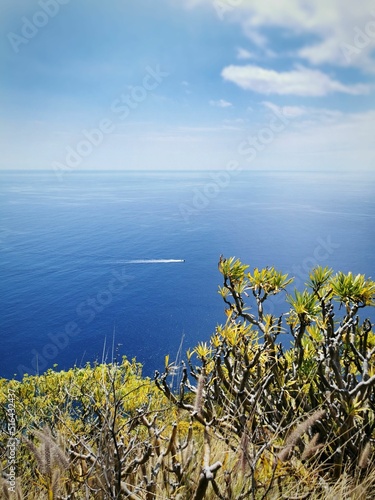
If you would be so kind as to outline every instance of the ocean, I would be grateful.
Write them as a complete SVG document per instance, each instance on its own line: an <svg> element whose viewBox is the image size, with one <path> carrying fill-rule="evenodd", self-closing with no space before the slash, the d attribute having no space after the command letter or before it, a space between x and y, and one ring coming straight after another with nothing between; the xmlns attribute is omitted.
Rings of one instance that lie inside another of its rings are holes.
<svg viewBox="0 0 375 500"><path fill-rule="evenodd" d="M8 172L1 173L0 208L1 300L2 304L1 325L0 377L19 378L25 373L40 373L49 368L64 369L96 361L111 361L125 355L142 363L144 375L152 376L155 370L163 371L165 355L176 358L181 345L183 352L208 339L218 324L225 322L224 305L216 290L222 279L216 266L220 255L238 257L251 267L274 266L295 276L295 286L302 289L309 269L318 264L346 272L363 273L374 278L375 208L375 173L250 171L232 172L217 171L71 172L58 176L51 172ZM269 311L276 314L286 311L284 301L276 300L269 305Z"/></svg>

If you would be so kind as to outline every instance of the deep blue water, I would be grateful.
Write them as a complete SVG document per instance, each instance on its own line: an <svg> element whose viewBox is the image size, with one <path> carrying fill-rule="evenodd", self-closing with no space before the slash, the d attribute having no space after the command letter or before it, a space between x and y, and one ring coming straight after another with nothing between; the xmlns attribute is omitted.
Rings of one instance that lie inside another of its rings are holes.
<svg viewBox="0 0 375 500"><path fill-rule="evenodd" d="M112 338L115 331L115 354L135 357L144 364L144 373L151 376L155 369L162 370L166 353L174 359L183 336L183 350L209 338L217 324L225 321L223 303L217 292L220 276L217 266L219 255L237 256L252 267L273 265L296 276L296 285L301 288L308 268L318 264L374 277L375 213L375 174L264 172L225 173L214 180L209 172L69 173L61 180L52 173L3 173L0 191L1 214L0 235L2 310L0 340L0 376L7 377L42 371L56 363L61 370L93 360L112 359ZM182 259L186 262L128 262L136 260L159 260ZM277 312L280 302L270 306Z"/></svg>

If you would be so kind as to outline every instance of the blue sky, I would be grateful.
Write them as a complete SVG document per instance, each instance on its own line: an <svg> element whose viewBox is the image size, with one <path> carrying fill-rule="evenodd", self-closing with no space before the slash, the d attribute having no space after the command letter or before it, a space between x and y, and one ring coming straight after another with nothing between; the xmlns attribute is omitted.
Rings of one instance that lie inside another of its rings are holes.
<svg viewBox="0 0 375 500"><path fill-rule="evenodd" d="M1 101L1 169L81 169L225 169L232 161L247 169L276 169L373 170L375 163L374 127L375 123L375 0L331 0L311 2L303 0L174 0L3 0L0 5L1 35L0 55L1 59L0 97Z"/></svg>

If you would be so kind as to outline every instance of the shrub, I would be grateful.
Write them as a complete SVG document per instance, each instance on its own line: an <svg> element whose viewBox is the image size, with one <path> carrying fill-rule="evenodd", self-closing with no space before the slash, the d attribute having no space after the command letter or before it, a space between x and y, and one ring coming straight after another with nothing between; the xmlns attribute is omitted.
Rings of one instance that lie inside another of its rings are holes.
<svg viewBox="0 0 375 500"><path fill-rule="evenodd" d="M185 366L179 394L172 394L167 383L169 366L162 375L157 374L156 383L173 404L185 410L211 434L222 440L238 457L238 463L245 479L235 498L261 497L270 493L284 476L308 478L307 491L321 489L321 480L336 480L345 474L354 477L372 466L375 420L375 338L370 320L359 321L358 310L374 305L375 283L361 275L334 273L331 269L318 267L312 270L304 290L288 294L285 289L293 280L273 268L248 270L248 266L233 258L221 258L218 266L224 280L219 292L226 306L227 322L217 328L209 343L201 343L188 355L189 377ZM290 309L279 317L267 313L268 297L285 292ZM286 350L279 341L280 335L287 332L293 337L292 346ZM202 473L216 488L220 488L205 464ZM228 484L222 479L221 498L230 498ZM190 392L196 395L194 405L187 396ZM224 473L233 476L233 469Z"/></svg>
<svg viewBox="0 0 375 500"><path fill-rule="evenodd" d="M226 322L217 327L209 341L200 343L187 354L187 362L170 363L167 355L163 374L156 373L154 382L142 376L142 366L124 357L121 363L96 364L61 372L50 370L39 376L24 376L22 382L0 379L0 458L2 469L0 489L4 498L79 500L83 499L114 500L125 498L134 500L269 499L292 498L327 499L348 498L363 499L375 497L374 441L375 437L375 336L369 319L360 320L358 312L374 305L375 283L362 275L344 274L320 267L311 271L305 289L287 293L293 279L273 268L249 270L240 260L220 258L219 269L223 277L219 292L225 304ZM285 294L287 310L278 317L270 313L270 296ZM12 455L7 450L11 441L16 449L17 480L13 483ZM280 340L290 335L291 345L287 348Z"/></svg>

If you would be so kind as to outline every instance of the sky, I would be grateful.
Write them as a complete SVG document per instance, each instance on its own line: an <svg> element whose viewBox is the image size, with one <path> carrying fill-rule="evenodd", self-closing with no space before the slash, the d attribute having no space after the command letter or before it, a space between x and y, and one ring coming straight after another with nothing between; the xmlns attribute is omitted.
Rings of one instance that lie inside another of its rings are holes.
<svg viewBox="0 0 375 500"><path fill-rule="evenodd" d="M374 171L375 162L375 0L106 0L2 0L0 4L0 169L70 171L74 170L227 169L235 164L247 169L286 170Z"/></svg>

